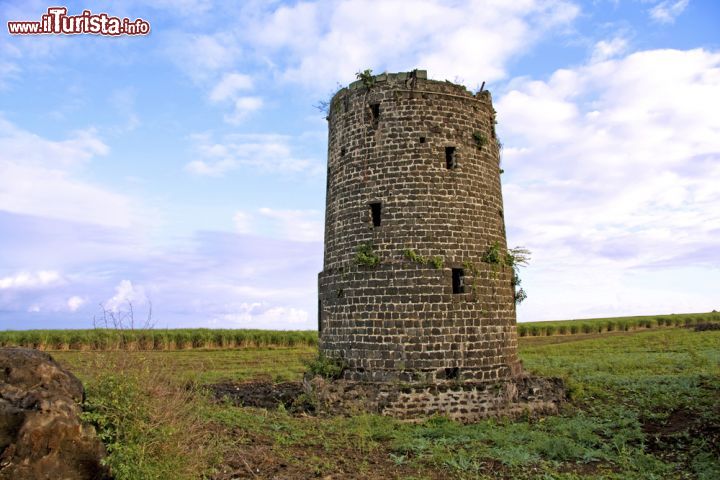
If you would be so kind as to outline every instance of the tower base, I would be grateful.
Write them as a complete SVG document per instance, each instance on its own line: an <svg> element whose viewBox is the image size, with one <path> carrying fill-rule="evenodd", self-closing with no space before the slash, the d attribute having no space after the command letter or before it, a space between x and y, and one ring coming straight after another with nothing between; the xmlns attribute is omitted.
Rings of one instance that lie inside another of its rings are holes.
<svg viewBox="0 0 720 480"><path fill-rule="evenodd" d="M305 389L315 400L320 411L333 414L375 413L412 421L419 421L435 415L442 415L458 421L469 423L491 417L515 417L525 414L545 414L557 412L559 406L566 398L564 385L561 379L523 376L496 382L473 382L430 384L367 383L341 379L332 381L317 376L305 382Z"/></svg>

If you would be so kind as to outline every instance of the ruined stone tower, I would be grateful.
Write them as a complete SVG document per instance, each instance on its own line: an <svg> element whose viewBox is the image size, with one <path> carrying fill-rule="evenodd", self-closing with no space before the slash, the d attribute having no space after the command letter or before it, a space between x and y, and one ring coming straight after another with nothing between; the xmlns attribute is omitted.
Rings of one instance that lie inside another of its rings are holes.
<svg viewBox="0 0 720 480"><path fill-rule="evenodd" d="M330 106L325 231L324 268L319 275L319 314L320 350L330 357L341 358L347 367L343 374L344 381L407 386L473 386L455 395L461 404L468 395L476 397L478 385L503 382L516 377L520 370L517 355L514 291L511 268L483 261L484 254L493 248L506 252L506 243L499 166L499 144L494 133L495 115L489 91L472 94L462 86L447 82L428 80L425 70L415 72L367 76L334 94ZM439 401L437 393L415 405L420 412L432 413Z"/></svg>

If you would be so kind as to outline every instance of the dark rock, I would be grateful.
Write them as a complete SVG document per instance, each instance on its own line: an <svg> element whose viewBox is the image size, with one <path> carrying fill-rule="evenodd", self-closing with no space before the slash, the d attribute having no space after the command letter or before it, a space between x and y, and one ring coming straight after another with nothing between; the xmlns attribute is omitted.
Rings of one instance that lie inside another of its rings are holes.
<svg viewBox="0 0 720 480"><path fill-rule="evenodd" d="M239 406L263 408L270 409L277 409L281 404L286 408L291 408L299 396L304 392L302 382L293 382L275 383L268 381L251 381L242 383L228 382L223 382L209 386L218 400L229 400L234 404Z"/></svg>
<svg viewBox="0 0 720 480"><path fill-rule="evenodd" d="M97 437L93 428L82 424L79 416L84 393L82 384L73 374L64 369L47 354L35 350L19 348L0 348L0 480L97 480L110 478L105 468L100 463L105 453L104 446Z"/></svg>

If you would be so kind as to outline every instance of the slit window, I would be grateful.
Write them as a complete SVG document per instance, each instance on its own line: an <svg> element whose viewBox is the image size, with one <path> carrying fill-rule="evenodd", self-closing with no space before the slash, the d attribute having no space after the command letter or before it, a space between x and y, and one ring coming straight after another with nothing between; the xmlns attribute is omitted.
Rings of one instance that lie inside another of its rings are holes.
<svg viewBox="0 0 720 480"><path fill-rule="evenodd" d="M371 115L371 119L373 127L374 129L378 126L380 114L380 104L378 103L372 103L374 104L370 104Z"/></svg>
<svg viewBox="0 0 720 480"><path fill-rule="evenodd" d="M322 300L318 299L318 332L321 333L323 325L322 324Z"/></svg>
<svg viewBox="0 0 720 480"><path fill-rule="evenodd" d="M426 142L426 137L422 136L419 139L419 143L423 144L424 143Z"/></svg>
<svg viewBox="0 0 720 480"><path fill-rule="evenodd" d="M445 160L447 169L453 169L457 167L456 148L451 146L447 146L449 147L445 147Z"/></svg>
<svg viewBox="0 0 720 480"><path fill-rule="evenodd" d="M452 268L452 284L453 294L460 294L465 293L464 278L464 269L460 268Z"/></svg>
<svg viewBox="0 0 720 480"><path fill-rule="evenodd" d="M372 221L374 227L379 227L381 224L381 220L382 206L381 202L373 202L369 204Z"/></svg>
<svg viewBox="0 0 720 480"><path fill-rule="evenodd" d="M345 147L342 147L340 151L341 158L345 156L347 152Z"/></svg>

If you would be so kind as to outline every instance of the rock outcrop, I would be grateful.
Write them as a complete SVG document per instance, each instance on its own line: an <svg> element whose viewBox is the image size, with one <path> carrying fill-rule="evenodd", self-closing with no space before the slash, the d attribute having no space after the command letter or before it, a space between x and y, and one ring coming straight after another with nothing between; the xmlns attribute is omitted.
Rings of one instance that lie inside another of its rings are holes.
<svg viewBox="0 0 720 480"><path fill-rule="evenodd" d="M82 424L79 416L84 393L82 384L73 374L64 369L47 354L35 350L19 348L0 348L0 480L97 480L110 478L106 470L100 463L105 451L93 428Z"/></svg>

